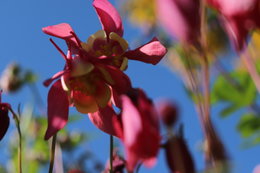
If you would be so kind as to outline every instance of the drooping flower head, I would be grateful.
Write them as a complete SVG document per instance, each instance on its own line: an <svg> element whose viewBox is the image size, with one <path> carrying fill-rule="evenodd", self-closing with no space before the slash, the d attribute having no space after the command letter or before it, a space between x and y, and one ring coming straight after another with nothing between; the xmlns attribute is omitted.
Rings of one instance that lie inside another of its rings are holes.
<svg viewBox="0 0 260 173"><path fill-rule="evenodd" d="M195 44L199 41L200 33L200 0L157 0L157 14L158 18L162 25L170 34L172 36L183 42L191 44Z"/></svg>
<svg viewBox="0 0 260 173"><path fill-rule="evenodd" d="M10 122L8 115L9 110L11 106L9 105L11 104L6 103L2 103L1 98L2 94L2 90L0 90L0 140L2 140L2 139L6 133L9 126L9 122Z"/></svg>
<svg viewBox="0 0 260 173"><path fill-rule="evenodd" d="M123 34L123 27L121 18L115 8L106 0L94 0L93 5L97 13L103 29L90 36L87 42L80 41L70 25L66 23L46 27L42 29L46 34L60 38L66 41L68 48L68 52L66 55L51 39L51 41L61 54L66 62L64 69L53 76L52 78L45 81L46 86L50 85L52 81L58 79L51 87L48 97L48 127L45 138L49 138L65 125L68 119L68 106L75 106L78 111L82 113L88 113L92 122L104 131L110 134L114 134L106 126L108 120L115 114L111 107L111 97L115 97L127 92L131 87L131 83L128 77L122 71L126 69L128 59L137 60L153 64L157 64L166 53L165 47L155 38L146 44L134 50L128 50L128 43L122 38Z"/></svg>
<svg viewBox="0 0 260 173"><path fill-rule="evenodd" d="M113 153L113 166L112 164L113 168L113 172L116 173L124 173L124 169L125 169L126 162L123 157L119 155L117 150L114 150ZM110 171L110 161L109 159L106 165L105 170L101 173L109 173Z"/></svg>
<svg viewBox="0 0 260 173"><path fill-rule="evenodd" d="M223 23L230 39L233 43L234 44L236 49L240 51L241 50L246 47L246 40L250 31L253 29L258 28L260 27L260 23L259 19L260 15L260 1L256 0L207 0L208 4L214 8L221 14Z"/></svg>
<svg viewBox="0 0 260 173"><path fill-rule="evenodd" d="M133 89L126 95L121 96L122 105L121 124L122 130L118 131L123 133L121 134L121 138L124 144L127 157L126 156L127 164L127 168L129 172L133 172L137 164L141 162L148 167L152 167L156 162L157 158L157 154L159 150L160 144L159 121L157 113L151 100L147 98L144 92L140 89Z"/></svg>

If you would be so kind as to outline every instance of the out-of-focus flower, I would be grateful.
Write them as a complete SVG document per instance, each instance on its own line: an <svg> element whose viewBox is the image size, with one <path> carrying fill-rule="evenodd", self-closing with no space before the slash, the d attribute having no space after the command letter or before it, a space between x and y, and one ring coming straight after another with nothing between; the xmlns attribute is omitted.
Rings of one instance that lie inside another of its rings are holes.
<svg viewBox="0 0 260 173"><path fill-rule="evenodd" d="M147 97L143 91L139 89L133 89L128 95L124 95L121 97L122 101L122 112L121 116L122 134L122 139L125 147L127 164L127 168L129 172L132 172L138 163L142 163L148 167L152 167L156 162L157 158L157 154L159 150L160 144L160 140L161 138L159 132L159 121L158 116L152 102Z"/></svg>
<svg viewBox="0 0 260 173"><path fill-rule="evenodd" d="M258 165L254 168L253 173L260 173L260 165Z"/></svg>
<svg viewBox="0 0 260 173"><path fill-rule="evenodd" d="M15 92L22 88L23 85L27 83L31 83L35 82L36 78L36 77L32 72L28 71L24 71L19 65L15 63L10 63L6 68L0 78L0 88L5 92Z"/></svg>
<svg viewBox="0 0 260 173"><path fill-rule="evenodd" d="M84 173L84 172L78 169L72 169L71 171L70 169L68 173Z"/></svg>
<svg viewBox="0 0 260 173"><path fill-rule="evenodd" d="M78 111L82 113L89 113L90 120L100 129L110 134L115 135L112 123L112 117L115 115L110 102L113 92L113 98L126 92L131 88L131 84L128 78L122 71L126 69L128 59L137 60L156 65L166 53L166 48L155 38L144 45L134 50L128 50L128 43L122 38L123 32L123 28L121 19L115 8L106 0L94 0L93 5L97 13L103 29L90 36L86 43L80 41L69 24L65 23L60 24L43 28L43 32L48 34L65 40L68 46L68 52L66 56L59 47L51 40L51 41L61 54L66 62L65 68L56 74L50 79L46 80L44 84L47 86L54 80L59 79L52 86L48 95L48 128L45 136L45 140L49 138L59 130L64 127L68 119L68 106L75 106Z"/></svg>
<svg viewBox="0 0 260 173"><path fill-rule="evenodd" d="M170 101L166 100L159 102L159 104L158 111L163 123L168 127L172 127L177 121L178 120L179 112L178 108L176 104Z"/></svg>
<svg viewBox="0 0 260 173"><path fill-rule="evenodd" d="M179 135L175 136L174 136L169 139L168 140L165 145L165 154L168 166L170 168L171 172L178 173L196 173L195 168L191 154L187 146L185 141L182 136L177 136Z"/></svg>
<svg viewBox="0 0 260 173"><path fill-rule="evenodd" d="M174 37L181 41L186 43L197 44L199 40L200 34L200 0L157 0L157 12L158 18L161 23L166 30Z"/></svg>
<svg viewBox="0 0 260 173"><path fill-rule="evenodd" d="M142 27L148 28L149 29L155 26L156 22L155 2L155 1L156 0L126 0L123 5L123 6L124 11L126 11L132 23Z"/></svg>
<svg viewBox="0 0 260 173"><path fill-rule="evenodd" d="M257 0L246 0L248 1L240 0L207 0L207 2L219 12L222 16L223 22L227 32L236 49L240 51L241 50L246 46L246 40L248 35L251 30L259 27L260 25L260 20L259 22L260 14L260 2Z"/></svg>
<svg viewBox="0 0 260 173"><path fill-rule="evenodd" d="M9 126L9 122L10 122L8 115L9 110L11 107L9 103L4 103L1 101L2 91L0 91L0 140L2 140L2 139L6 133Z"/></svg>
<svg viewBox="0 0 260 173"><path fill-rule="evenodd" d="M113 172L116 173L123 173L125 168L126 162L122 157L118 155L117 151L114 151L113 156ZM109 173L110 171L110 161L108 161L106 165L106 167L104 171L102 172L105 173Z"/></svg>
<svg viewBox="0 0 260 173"><path fill-rule="evenodd" d="M21 71L20 67L15 63L11 63L13 64L8 65L1 76L0 81L0 88L4 90L2 91L9 92L14 92L20 89L23 83L23 81L20 75Z"/></svg>

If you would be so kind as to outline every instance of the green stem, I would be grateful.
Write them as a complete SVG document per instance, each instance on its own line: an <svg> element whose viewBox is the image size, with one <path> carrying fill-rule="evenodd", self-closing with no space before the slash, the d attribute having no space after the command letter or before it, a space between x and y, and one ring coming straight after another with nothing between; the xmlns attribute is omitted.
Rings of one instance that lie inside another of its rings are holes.
<svg viewBox="0 0 260 173"><path fill-rule="evenodd" d="M52 138L51 154L51 158L49 168L49 173L52 173L53 171L54 164L55 154L56 139L57 134L55 134Z"/></svg>
<svg viewBox="0 0 260 173"><path fill-rule="evenodd" d="M204 110L205 108L204 114L204 118L206 119L210 119L210 84L209 75L210 77L209 64L207 58L204 51L203 55L204 63L202 69L203 79L203 83L204 99Z"/></svg>
<svg viewBox="0 0 260 173"><path fill-rule="evenodd" d="M114 136L110 135L110 171L108 172L113 173L113 137Z"/></svg>
<svg viewBox="0 0 260 173"><path fill-rule="evenodd" d="M18 172L21 173L22 173L22 135L20 125L20 120L16 113L14 112L12 108L9 108L9 109L12 114L15 121L15 124L17 129L19 141L18 154Z"/></svg>

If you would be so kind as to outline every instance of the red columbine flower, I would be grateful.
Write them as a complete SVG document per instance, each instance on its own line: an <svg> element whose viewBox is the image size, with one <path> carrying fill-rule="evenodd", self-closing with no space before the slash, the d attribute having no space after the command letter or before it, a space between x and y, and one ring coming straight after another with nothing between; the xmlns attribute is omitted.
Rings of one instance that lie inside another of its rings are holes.
<svg viewBox="0 0 260 173"><path fill-rule="evenodd" d="M129 79L122 71L126 69L128 59L139 60L148 63L157 64L166 53L166 49L156 38L144 45L134 50L128 50L128 43L122 38L123 32L123 28L121 19L115 8L106 0L94 0L93 4L102 25L103 29L90 36L87 42L81 42L69 24L65 23L60 24L43 28L43 32L48 34L65 40L68 46L68 52L66 56L59 47L51 40L51 41L61 54L66 62L65 68L43 83L47 86L50 85L52 81L58 79L52 86L48 95L48 128L45 136L45 140L49 138L59 130L64 127L68 119L68 106L75 106L78 111L82 113L88 113L92 122L99 128L108 133L114 135L112 124L107 123L112 121L112 117L115 115L110 102L113 93L114 100L118 100L116 96L125 93L132 87Z"/></svg>
<svg viewBox="0 0 260 173"><path fill-rule="evenodd" d="M6 103L2 103L1 100L2 91L0 91L0 140L2 140L2 139L6 133L9 126L9 122L10 122L8 115L8 112L11 106L9 105L11 104Z"/></svg>
<svg viewBox="0 0 260 173"><path fill-rule="evenodd" d="M251 30L260 27L260 4L259 0L207 0L208 3L213 7L219 11L222 16L222 19L225 27L231 40L234 44L237 50L241 50L245 47L248 34Z"/></svg>
<svg viewBox="0 0 260 173"><path fill-rule="evenodd" d="M200 34L200 0L157 0L157 12L158 18L164 28L174 37L178 39L183 42L187 43L196 44L199 40L198 41Z"/></svg>
<svg viewBox="0 0 260 173"><path fill-rule="evenodd" d="M120 119L122 120L118 124L118 128L120 123L123 130L119 130L119 135L123 141L127 157L127 168L129 172L133 172L137 164L141 162L146 166L150 167L154 165L156 161L157 154L159 150L160 144L160 140L161 138L159 132L159 121L158 116L152 102L147 97L143 91L139 89L133 89L128 95L124 95L121 97L122 105L122 113Z"/></svg>

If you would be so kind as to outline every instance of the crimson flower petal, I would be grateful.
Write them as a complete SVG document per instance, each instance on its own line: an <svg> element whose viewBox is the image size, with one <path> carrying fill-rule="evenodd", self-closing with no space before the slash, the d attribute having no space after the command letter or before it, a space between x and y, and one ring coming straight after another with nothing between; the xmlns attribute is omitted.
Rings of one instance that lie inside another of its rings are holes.
<svg viewBox="0 0 260 173"><path fill-rule="evenodd" d="M5 105L1 105L0 103L0 140L2 140L2 139L6 133L9 126L9 122L10 122L8 115L8 110Z"/></svg>
<svg viewBox="0 0 260 173"><path fill-rule="evenodd" d="M192 43L197 42L200 34L200 0L157 0L157 10L158 18L166 30L174 37L184 42Z"/></svg>
<svg viewBox="0 0 260 173"><path fill-rule="evenodd" d="M120 97L122 98L123 107L122 116L122 122L124 126L124 141L125 145L129 147L133 146L137 142L138 136L142 131L142 121L141 116L139 113L139 112L135 106L128 97L124 95L124 96Z"/></svg>
<svg viewBox="0 0 260 173"><path fill-rule="evenodd" d="M100 21L104 30L105 30L108 36L110 32L114 32L121 36L123 35L123 27L121 18L118 12L115 8L109 1L105 0L94 0L93 3L93 5L98 15Z"/></svg>
<svg viewBox="0 0 260 173"><path fill-rule="evenodd" d="M57 80L52 86L48 94L48 127L45 136L45 140L47 140L65 126L68 120L69 102L67 94L63 89L60 80Z"/></svg>
<svg viewBox="0 0 260 173"><path fill-rule="evenodd" d="M155 65L163 58L167 51L167 49L161 44L157 38L153 38L151 41L140 47L134 50L133 50L126 52L124 56L125 56L130 59L134 60L138 60L143 62L148 63Z"/></svg>
<svg viewBox="0 0 260 173"><path fill-rule="evenodd" d="M42 28L42 31L47 34L53 36L60 38L73 43L77 45L77 42L75 38L71 33L74 32L72 28L69 24L65 23L62 23L60 24L49 26Z"/></svg>
<svg viewBox="0 0 260 173"><path fill-rule="evenodd" d="M93 113L89 113L88 115L91 122L98 128L104 132L114 136L118 136L115 128L113 124L114 124L114 118L116 115L116 114L113 109L109 106L107 106L104 108L99 109L99 111Z"/></svg>
<svg viewBox="0 0 260 173"><path fill-rule="evenodd" d="M156 162L157 158L156 157L159 150L160 140L158 117L156 113L152 103L146 96L142 90L138 89L133 89L128 96L124 95L121 97L122 101L122 114L123 136L123 143L124 141L127 157L127 168L129 172L133 171L138 162L144 162L145 166L149 167L153 166Z"/></svg>

